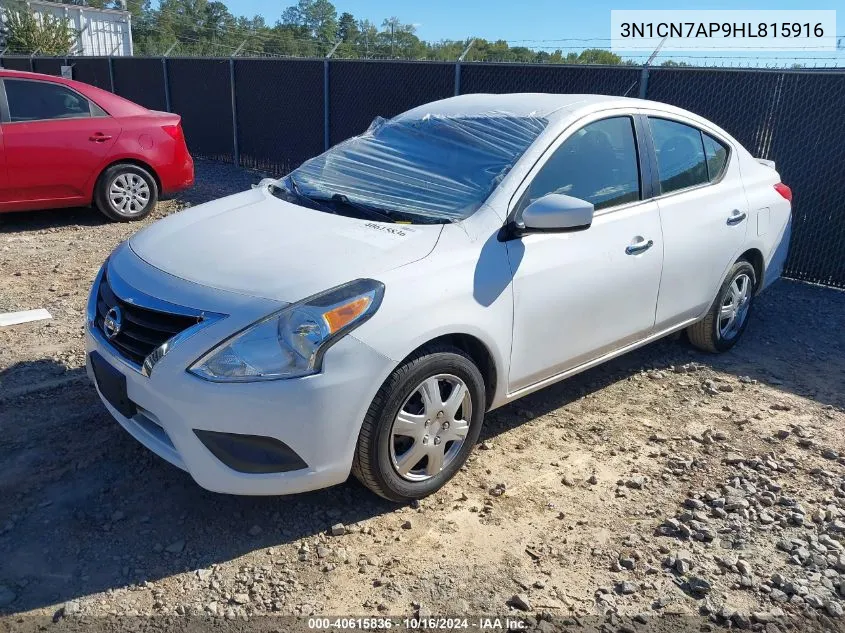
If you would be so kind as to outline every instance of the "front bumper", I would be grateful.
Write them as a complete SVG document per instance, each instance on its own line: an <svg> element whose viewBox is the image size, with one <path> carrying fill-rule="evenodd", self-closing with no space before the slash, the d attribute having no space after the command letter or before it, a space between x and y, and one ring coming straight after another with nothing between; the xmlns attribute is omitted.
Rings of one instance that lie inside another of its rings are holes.
<svg viewBox="0 0 845 633"><path fill-rule="evenodd" d="M271 310L264 299L253 305L244 304L241 296L228 303L226 294L166 276L162 291L171 303L179 294L178 287L183 282L186 297L200 293L209 299L197 307L229 315L181 341L145 376L114 349L96 326L86 326L86 346L88 353L88 375L96 382L91 360L94 353L126 379L126 394L134 407L121 413L105 397L98 385L97 391L111 415L139 442L172 464L188 472L201 487L217 492L246 495L274 495L296 493L330 486L344 481L349 475L360 426L374 395L395 364L349 334L328 350L321 373L297 379L246 383L211 383L186 372L187 367L218 342ZM209 442L209 433L262 437L265 445L287 447L299 461L291 457L285 472L264 472L226 456L219 443ZM164 274L139 260L127 246L119 248L109 263L109 275L115 274L144 293L156 295L151 279ZM239 301L240 309L232 310Z"/></svg>

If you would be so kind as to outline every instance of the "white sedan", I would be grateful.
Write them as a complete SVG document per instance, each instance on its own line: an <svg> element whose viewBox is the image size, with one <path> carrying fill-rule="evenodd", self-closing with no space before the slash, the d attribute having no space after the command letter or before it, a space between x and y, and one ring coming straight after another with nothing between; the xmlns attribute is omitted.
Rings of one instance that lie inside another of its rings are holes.
<svg viewBox="0 0 845 633"><path fill-rule="evenodd" d="M351 472L376 493L397 502L423 497L443 486L460 468L478 439L486 412L675 331L686 329L693 345L713 353L730 350L745 330L755 296L780 276L789 242L792 194L769 161L755 159L728 133L699 116L658 102L589 95L512 94L460 96L422 106L386 121L310 160L284 178L162 219L116 248L95 279L87 312L88 369L108 410L131 435L209 490L237 494L293 494L344 482Z"/></svg>

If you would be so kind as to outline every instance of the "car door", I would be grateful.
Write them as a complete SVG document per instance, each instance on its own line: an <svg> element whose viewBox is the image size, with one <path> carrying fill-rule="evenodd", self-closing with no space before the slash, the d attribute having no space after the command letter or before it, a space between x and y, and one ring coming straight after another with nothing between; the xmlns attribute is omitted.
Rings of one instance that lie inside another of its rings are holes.
<svg viewBox="0 0 845 633"><path fill-rule="evenodd" d="M2 125L6 160L7 184L0 192L0 203L13 204L43 201L89 202L91 187L121 129L119 123L81 94L64 85L47 81L12 78L4 78L3 83L4 92Z"/></svg>
<svg viewBox="0 0 845 633"><path fill-rule="evenodd" d="M649 115L648 122L653 142L657 177L656 192L664 238L664 267L656 313L656 326L661 329L699 317L712 303L728 269L738 257L745 240L747 226L748 204L740 174L738 162L732 154L729 143L718 138L715 132L704 132L690 122L661 115Z"/></svg>
<svg viewBox="0 0 845 633"><path fill-rule="evenodd" d="M514 310L513 338L508 391L516 391L568 370L647 336L652 331L662 264L663 242L657 206L651 199L651 174L641 175L642 131L630 113L584 119L552 145L517 192L513 218L517 221L526 205L548 193L562 193L592 202L596 209L591 227L569 232L527 234L506 243L513 276Z"/></svg>

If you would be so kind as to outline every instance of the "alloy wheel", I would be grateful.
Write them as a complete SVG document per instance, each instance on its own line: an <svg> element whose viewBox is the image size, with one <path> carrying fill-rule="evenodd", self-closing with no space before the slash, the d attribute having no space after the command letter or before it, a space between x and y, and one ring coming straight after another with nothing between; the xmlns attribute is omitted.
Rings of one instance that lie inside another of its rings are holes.
<svg viewBox="0 0 845 633"><path fill-rule="evenodd" d="M752 292L752 282L750 276L744 272L734 278L730 285L728 292L724 295L718 318L718 325L720 338L727 340L734 338L740 331L747 317L750 305Z"/></svg>
<svg viewBox="0 0 845 633"><path fill-rule="evenodd" d="M150 201L151 193L148 183L139 175L132 173L122 173L113 180L109 188L109 202L115 211L125 216L138 214L145 210Z"/></svg>

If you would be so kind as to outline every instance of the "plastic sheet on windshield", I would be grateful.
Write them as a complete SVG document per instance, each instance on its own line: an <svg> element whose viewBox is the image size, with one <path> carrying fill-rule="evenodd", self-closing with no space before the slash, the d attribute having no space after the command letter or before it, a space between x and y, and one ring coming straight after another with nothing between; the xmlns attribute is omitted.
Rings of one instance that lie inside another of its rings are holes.
<svg viewBox="0 0 845 633"><path fill-rule="evenodd" d="M420 118L376 119L364 134L352 138L309 160L292 173L300 192L312 198L330 199L334 196L343 196L352 204L437 220L452 221L468 217L481 205L546 126L547 121L541 117L511 115L499 111L486 114L467 116L426 115Z"/></svg>

